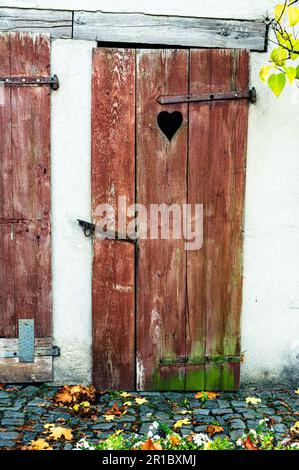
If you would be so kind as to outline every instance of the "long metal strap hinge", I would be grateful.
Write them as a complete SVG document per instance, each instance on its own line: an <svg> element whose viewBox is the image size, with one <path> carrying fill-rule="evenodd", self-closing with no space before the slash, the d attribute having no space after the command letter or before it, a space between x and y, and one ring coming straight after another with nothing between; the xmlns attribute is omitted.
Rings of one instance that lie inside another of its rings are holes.
<svg viewBox="0 0 299 470"><path fill-rule="evenodd" d="M197 94L175 95L167 95L159 96L157 99L158 102L163 105L170 104L184 103L199 102L210 102L227 100L248 99L251 103L255 103L257 99L256 89L254 87L249 90L245 91L231 91L215 93Z"/></svg>
<svg viewBox="0 0 299 470"><path fill-rule="evenodd" d="M49 77L41 76L12 76L0 77L0 84L7 86L41 86L45 85L50 86L53 90L57 90L59 87L59 81L57 75L47 76Z"/></svg>

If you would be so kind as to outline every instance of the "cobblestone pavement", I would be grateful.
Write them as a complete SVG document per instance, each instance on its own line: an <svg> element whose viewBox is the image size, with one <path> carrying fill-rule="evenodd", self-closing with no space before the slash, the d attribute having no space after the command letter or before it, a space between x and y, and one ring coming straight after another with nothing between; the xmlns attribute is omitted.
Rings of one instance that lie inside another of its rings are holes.
<svg viewBox="0 0 299 470"><path fill-rule="evenodd" d="M0 390L0 448L19 448L40 437L44 437L44 424L53 423L73 429L74 442L85 436L93 443L108 436L116 429L121 429L126 433L136 433L144 436L153 420L172 426L178 420L187 417L179 411L186 410L192 412L187 415L192 424L182 427L179 432L183 435L193 432L205 432L206 426L210 424L223 426L224 430L223 434L230 437L234 442L244 431L256 428L261 418L272 417L276 436L279 440L298 419L299 413L299 396L292 390L268 390L248 389L235 393L221 393L217 399L202 402L195 398L195 393L157 392L138 393L132 391L132 398L120 398L119 393L112 392L99 395L93 419L76 416L71 408L55 405L51 399L57 391L57 387L25 385L27 386L7 386ZM120 406L130 399L133 406L128 406L127 413L117 418L112 422L107 422L103 416L108 409L116 403ZM56 442L53 447L60 449L72 449L73 443ZM245 400L249 396L254 396L260 398L261 402L255 405L248 405ZM147 404L137 405L134 401L137 396L147 398Z"/></svg>

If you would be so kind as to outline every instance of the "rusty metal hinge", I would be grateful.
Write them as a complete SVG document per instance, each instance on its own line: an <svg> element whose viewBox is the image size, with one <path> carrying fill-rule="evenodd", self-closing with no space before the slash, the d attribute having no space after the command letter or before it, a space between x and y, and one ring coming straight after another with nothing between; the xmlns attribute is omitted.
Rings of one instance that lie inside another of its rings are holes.
<svg viewBox="0 0 299 470"><path fill-rule="evenodd" d="M157 99L158 102L163 105L168 104L187 103L194 102L211 102L225 100L248 99L251 103L255 103L257 99L256 90L254 87L249 90L245 91L231 91L219 93L196 94L178 95L167 95L159 96Z"/></svg>
<svg viewBox="0 0 299 470"><path fill-rule="evenodd" d="M0 77L0 84L7 86L41 86L46 85L50 86L53 90L57 90L59 87L59 81L57 75L53 75L48 77L42 76L36 76L32 77L24 76L23 77L19 76L12 76Z"/></svg>

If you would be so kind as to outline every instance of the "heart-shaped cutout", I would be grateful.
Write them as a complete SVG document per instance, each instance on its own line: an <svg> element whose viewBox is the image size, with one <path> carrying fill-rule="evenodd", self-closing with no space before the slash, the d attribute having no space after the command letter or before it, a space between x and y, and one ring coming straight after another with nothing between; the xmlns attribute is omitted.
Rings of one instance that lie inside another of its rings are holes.
<svg viewBox="0 0 299 470"><path fill-rule="evenodd" d="M183 121L183 117L181 112L175 111L171 113L170 113L166 111L163 111L158 114L157 121L159 127L164 134L167 138L170 141L181 126Z"/></svg>

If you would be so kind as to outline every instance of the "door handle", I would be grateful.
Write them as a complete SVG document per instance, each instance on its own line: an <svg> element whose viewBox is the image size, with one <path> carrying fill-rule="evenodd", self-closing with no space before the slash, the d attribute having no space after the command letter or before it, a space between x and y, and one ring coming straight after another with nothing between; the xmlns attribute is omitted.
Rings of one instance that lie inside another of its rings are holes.
<svg viewBox="0 0 299 470"><path fill-rule="evenodd" d="M116 241L129 243L136 244L137 242L137 238L132 238L127 235L121 234L120 233L116 231L110 230L102 231L104 230L96 229L99 234L105 235L105 238ZM96 225L90 222L85 221L80 219L77 219L80 227L81 225L84 235L87 237L91 237L89 236L95 235L96 227Z"/></svg>

